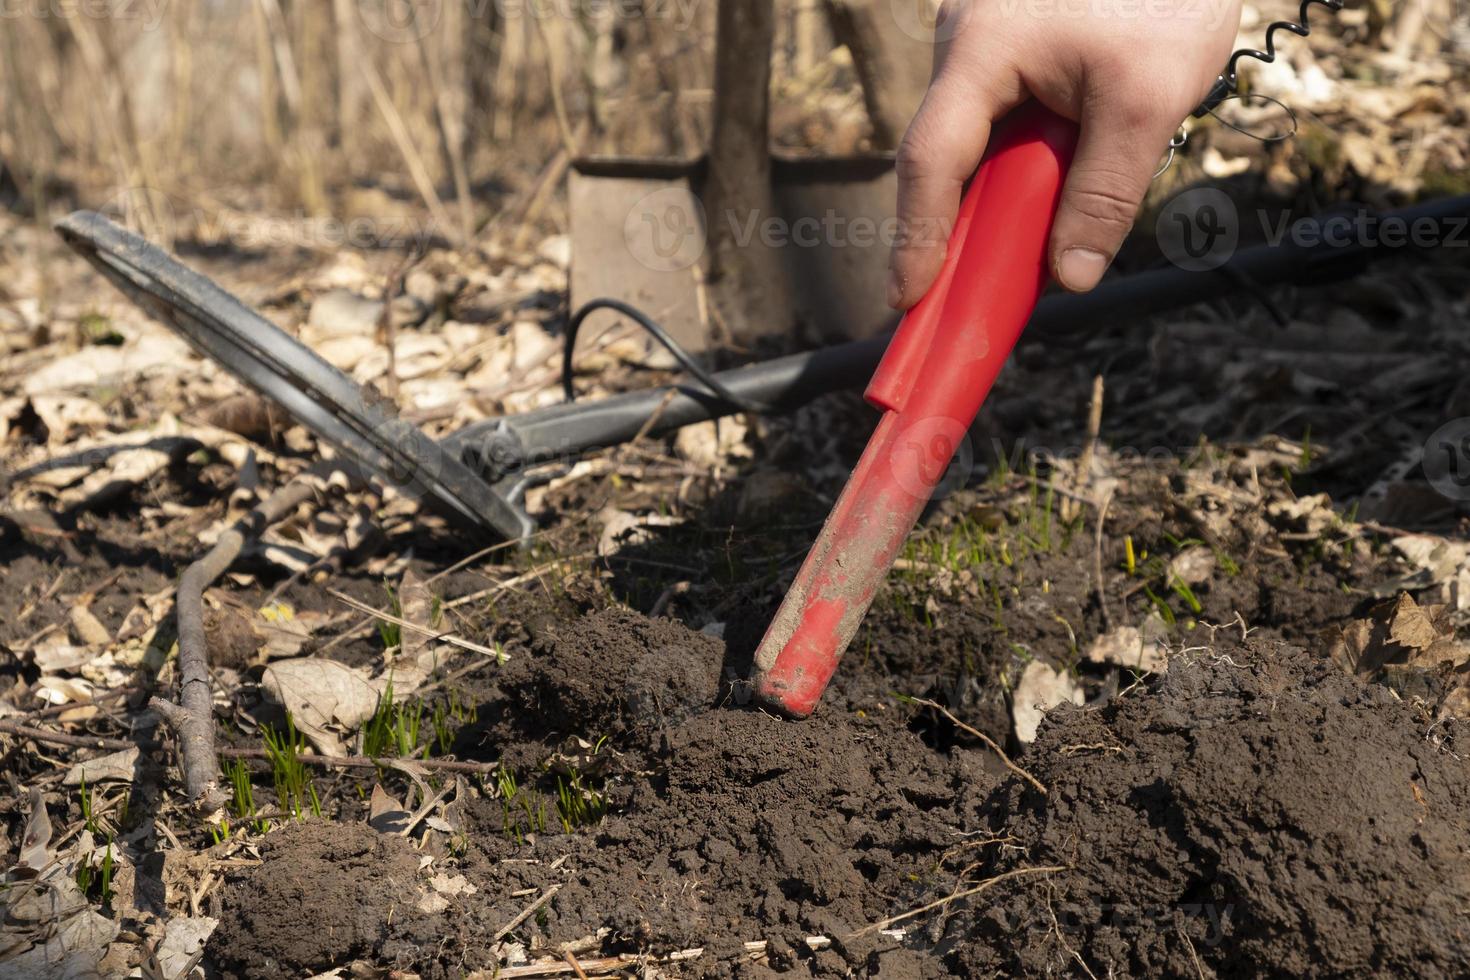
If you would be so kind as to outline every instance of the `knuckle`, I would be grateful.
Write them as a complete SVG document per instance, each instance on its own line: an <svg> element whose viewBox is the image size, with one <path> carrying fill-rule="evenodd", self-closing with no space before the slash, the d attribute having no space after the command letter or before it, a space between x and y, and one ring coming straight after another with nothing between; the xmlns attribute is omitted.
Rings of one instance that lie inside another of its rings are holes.
<svg viewBox="0 0 1470 980"><path fill-rule="evenodd" d="M916 121L903 136L896 151L895 165L899 181L928 176L932 173L940 154L940 149L933 138L927 132L921 121Z"/></svg>
<svg viewBox="0 0 1470 980"><path fill-rule="evenodd" d="M1145 132L1158 128L1156 124L1161 114L1161 104L1155 99L1150 97L1133 96L1124 99L1119 107L1119 123L1127 132Z"/></svg>
<svg viewBox="0 0 1470 980"><path fill-rule="evenodd" d="M1161 93L1149 86L1136 84L1122 87L1113 98L1112 114L1116 125L1125 131L1135 133L1151 131L1159 128L1158 121L1169 113L1169 103L1161 97Z"/></svg>
<svg viewBox="0 0 1470 980"><path fill-rule="evenodd" d="M1067 204L1071 210L1091 222L1102 226L1110 232L1125 234L1132 227L1136 214L1138 201L1120 188L1127 184L1120 176L1103 173L1093 175L1087 175L1070 193Z"/></svg>
<svg viewBox="0 0 1470 980"><path fill-rule="evenodd" d="M1148 68L1129 63L1112 63L1100 67L1097 73L1096 87L1091 94L1095 100L1096 108L1106 116L1111 127L1131 134L1159 130L1162 121L1170 116L1179 97L1169 84L1161 82Z"/></svg>

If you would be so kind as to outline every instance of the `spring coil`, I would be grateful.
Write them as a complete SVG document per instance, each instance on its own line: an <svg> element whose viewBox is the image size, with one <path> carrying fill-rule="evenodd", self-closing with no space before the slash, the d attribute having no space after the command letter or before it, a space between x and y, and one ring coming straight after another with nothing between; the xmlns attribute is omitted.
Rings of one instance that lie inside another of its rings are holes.
<svg viewBox="0 0 1470 980"><path fill-rule="evenodd" d="M1335 13L1343 8L1345 0L1301 0L1297 21L1279 21L1271 23L1265 31L1264 50L1245 48L1237 49L1231 56L1224 71L1217 79L1206 98L1192 114L1196 117L1204 116L1237 91L1238 87L1238 62L1244 58L1252 58L1268 64L1276 60L1275 34L1279 31L1285 31L1302 38L1311 34L1309 7L1319 5Z"/></svg>

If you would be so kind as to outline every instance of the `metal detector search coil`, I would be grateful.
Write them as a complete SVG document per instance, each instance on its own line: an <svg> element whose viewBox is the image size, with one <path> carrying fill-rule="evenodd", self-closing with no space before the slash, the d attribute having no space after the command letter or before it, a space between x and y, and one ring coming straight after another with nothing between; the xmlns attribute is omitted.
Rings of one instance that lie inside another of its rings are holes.
<svg viewBox="0 0 1470 980"><path fill-rule="evenodd" d="M77 211L55 225L62 238L132 300L247 385L279 404L294 418L360 466L365 475L370 473L407 495L422 497L459 525L513 540L522 538L531 531L530 521L460 460L412 424L398 418L389 405L204 276L189 269L152 244L94 212Z"/></svg>

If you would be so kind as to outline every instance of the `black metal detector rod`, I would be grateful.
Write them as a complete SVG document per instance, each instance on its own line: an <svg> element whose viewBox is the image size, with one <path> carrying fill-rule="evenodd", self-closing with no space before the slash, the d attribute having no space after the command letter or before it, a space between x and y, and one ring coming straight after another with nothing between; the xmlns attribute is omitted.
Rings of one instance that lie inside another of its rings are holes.
<svg viewBox="0 0 1470 980"><path fill-rule="evenodd" d="M1470 244L1470 195L1461 195L1383 212L1341 208L1296 221L1282 231L1279 242L1242 248L1218 269L1195 273L1172 265L1117 278L1086 294L1053 294L1042 299L1026 331L1061 336L1094 326L1098 318L1121 314L1146 315L1218 298L1251 287L1289 283L1306 286L1341 281L1363 271L1370 262L1406 248L1431 247L1438 244Z"/></svg>
<svg viewBox="0 0 1470 980"><path fill-rule="evenodd" d="M470 426L440 444L397 416L390 406L218 286L143 239L91 212L75 212L56 224L65 240L127 295L240 380L270 398L366 472L407 494L426 499L452 520L474 530L523 541L534 525L519 500L537 464L573 459L590 450L626 442L644 431L659 435L688 424L733 414L742 409L694 381L592 401L567 404ZM1312 283L1346 278L1397 245L1420 247L1463 242L1470 211L1470 195L1381 214L1328 214L1294 223L1276 244L1240 250L1218 269L1201 273L1170 267L1116 279L1083 296L1059 294L1042 299L1029 325L1033 335L1052 336L1095 328L1101 319L1122 314L1138 316L1283 282ZM789 411L827 392L861 388L871 376L889 342L883 336L718 373L714 377L729 396L776 411Z"/></svg>
<svg viewBox="0 0 1470 980"><path fill-rule="evenodd" d="M444 447L459 446L463 460L492 480L531 465L574 458L592 449L625 443L647 428L647 435L661 435L693 423L732 415L742 410L710 393L689 385L659 387L605 398L556 405L523 414L472 424L445 439ZM720 372L713 375L734 395L750 400L758 399L775 412L788 412L824 393L863 385L887 347L889 334L872 338Z"/></svg>
<svg viewBox="0 0 1470 980"><path fill-rule="evenodd" d="M1055 293L1041 300L1027 328L1029 334L1060 335L1095 326L1099 320L1123 314L1141 316L1214 299L1249 288L1291 283L1308 284L1342 280L1360 271L1372 259L1393 249L1384 247L1387 229L1395 228L1394 237L1409 245L1431 222L1441 240L1453 232L1465 239L1464 219L1470 219L1470 195L1362 217L1331 212L1293 223L1277 243L1242 249L1216 270L1197 272L1170 266L1110 280L1086 295ZM532 465L573 459L590 450L625 443L643 431L656 436L693 423L735 414L739 408L690 383L556 406L468 426L445 441L445 449L458 449L463 460L493 481ZM831 391L857 389L866 384L886 349L890 335L885 335L720 372L713 376L736 396L787 412ZM1442 221L1463 219L1457 228L1447 232Z"/></svg>

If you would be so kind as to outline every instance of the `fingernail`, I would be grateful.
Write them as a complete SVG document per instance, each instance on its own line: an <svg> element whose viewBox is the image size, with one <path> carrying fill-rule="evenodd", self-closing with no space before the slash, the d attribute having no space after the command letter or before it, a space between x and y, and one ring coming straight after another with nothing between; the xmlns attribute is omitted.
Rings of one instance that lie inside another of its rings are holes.
<svg viewBox="0 0 1470 980"><path fill-rule="evenodd" d="M1077 292L1084 292L1090 290L1098 284L1108 266L1108 257L1095 249L1077 246L1068 248L1063 252L1057 265L1056 273L1059 281L1064 288Z"/></svg>
<svg viewBox="0 0 1470 980"><path fill-rule="evenodd" d="M887 288L887 304L894 309L900 309L902 304L904 291L903 280L895 269L890 268L888 275Z"/></svg>

